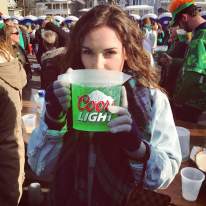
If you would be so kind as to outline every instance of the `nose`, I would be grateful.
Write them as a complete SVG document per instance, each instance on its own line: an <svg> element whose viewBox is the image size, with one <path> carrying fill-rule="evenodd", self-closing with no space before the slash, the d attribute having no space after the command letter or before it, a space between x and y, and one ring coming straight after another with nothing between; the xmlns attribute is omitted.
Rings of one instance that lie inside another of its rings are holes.
<svg viewBox="0 0 206 206"><path fill-rule="evenodd" d="M98 54L100 55L96 55L93 62L93 67L94 69L98 69L99 70L104 69L105 65L105 60L103 56L104 55Z"/></svg>

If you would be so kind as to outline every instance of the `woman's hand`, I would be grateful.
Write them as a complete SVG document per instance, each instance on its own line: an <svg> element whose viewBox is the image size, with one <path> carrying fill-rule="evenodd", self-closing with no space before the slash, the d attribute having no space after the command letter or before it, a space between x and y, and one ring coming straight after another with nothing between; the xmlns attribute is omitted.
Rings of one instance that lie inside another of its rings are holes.
<svg viewBox="0 0 206 206"><path fill-rule="evenodd" d="M69 78L69 74L72 72L72 68L69 68L66 72L66 73L61 76L58 77L58 80L53 83L53 87L54 93L58 100L64 111L67 111L71 106L71 90Z"/></svg>
<svg viewBox="0 0 206 206"><path fill-rule="evenodd" d="M173 59L171 56L166 53L161 53L163 54L160 54L157 61L160 66L166 66L171 64Z"/></svg>
<svg viewBox="0 0 206 206"><path fill-rule="evenodd" d="M122 101L122 106L109 106L109 108L108 108L111 113L119 115L115 118L116 119L111 120L108 125L110 128L110 132L113 133L126 132L130 132L132 128L132 120L131 115L128 110L127 108L128 106L127 96L125 87L123 85L122 89L122 93L121 97Z"/></svg>
<svg viewBox="0 0 206 206"><path fill-rule="evenodd" d="M50 85L46 91L45 99L46 101L46 115L49 119L55 121L53 120L59 121L60 118L61 120L63 116L65 117L66 112L71 106L71 97L70 82L67 80L70 78L59 78L58 80L54 81L52 85ZM72 69L69 69L66 74L67 75L71 70Z"/></svg>
<svg viewBox="0 0 206 206"><path fill-rule="evenodd" d="M111 113L119 115L115 118L116 119L111 120L108 125L110 128L110 132L117 135L113 138L116 138L117 142L125 151L127 155L131 158L135 160L141 160L149 159L150 154L149 147L150 146L146 146L146 142L145 144L138 135L137 130L137 128L135 128L135 124L133 124L133 120L128 110L128 106L127 95L125 87L123 85L122 90L122 96L121 100L122 104L121 107L117 106L109 106L109 108L108 108Z"/></svg>
<svg viewBox="0 0 206 206"><path fill-rule="evenodd" d="M137 128L135 128L131 115L128 110L128 104L126 90L124 86L122 88L122 94L121 99L122 104L120 108L120 106L109 106L109 111L114 114L117 114L118 116L109 122L108 126L110 127L110 132L117 135L113 138L116 138L118 144L127 151L137 151L139 148L141 144L142 140L138 137L138 133L136 131Z"/></svg>
<svg viewBox="0 0 206 206"><path fill-rule="evenodd" d="M53 90L54 94L58 100L59 103L64 111L67 111L71 106L71 96L70 83L63 80L58 80L53 83Z"/></svg>

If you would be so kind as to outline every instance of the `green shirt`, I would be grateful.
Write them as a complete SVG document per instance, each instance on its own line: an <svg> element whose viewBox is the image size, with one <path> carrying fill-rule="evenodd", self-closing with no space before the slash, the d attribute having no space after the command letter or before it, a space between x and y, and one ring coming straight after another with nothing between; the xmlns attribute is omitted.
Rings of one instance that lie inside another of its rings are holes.
<svg viewBox="0 0 206 206"><path fill-rule="evenodd" d="M0 29L3 29L5 25L3 24L5 23L0 23Z"/></svg>
<svg viewBox="0 0 206 206"><path fill-rule="evenodd" d="M183 71L185 71L179 77L177 81L176 88L173 98L173 102L177 105L189 106L197 109L201 111L205 111L206 109L206 53L206 28L204 24L204 28L200 28L196 30L190 43L183 67Z"/></svg>
<svg viewBox="0 0 206 206"><path fill-rule="evenodd" d="M24 41L22 31L19 31L19 43L23 50L24 48L25 50L25 46Z"/></svg>
<svg viewBox="0 0 206 206"><path fill-rule="evenodd" d="M200 29L195 32L191 41L189 45L188 53L187 53L185 61L183 67L185 72L186 71L193 71L202 74L206 75L206 28L202 29Z"/></svg>

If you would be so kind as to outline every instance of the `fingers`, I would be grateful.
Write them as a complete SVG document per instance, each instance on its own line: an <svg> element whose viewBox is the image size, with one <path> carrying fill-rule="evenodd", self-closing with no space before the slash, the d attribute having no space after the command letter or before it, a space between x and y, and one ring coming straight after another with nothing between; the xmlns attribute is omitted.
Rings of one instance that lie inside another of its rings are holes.
<svg viewBox="0 0 206 206"><path fill-rule="evenodd" d="M112 105L108 106L109 113L110 112L114 114L122 115L125 114L129 114L128 109L127 111L128 106L128 102L127 97L126 89L123 85L122 87L121 94L121 104L122 104L120 108L120 106L116 106Z"/></svg>
<svg viewBox="0 0 206 206"><path fill-rule="evenodd" d="M128 124L131 125L132 124L132 120L130 116L126 115L122 115L124 116L120 116L112 120L108 123L108 126L112 128L112 127L116 127L120 125Z"/></svg>
<svg viewBox="0 0 206 206"><path fill-rule="evenodd" d="M55 81L53 84L53 86L54 92L57 97L60 97L68 94L69 93L70 95L70 84L63 81Z"/></svg>
<svg viewBox="0 0 206 206"><path fill-rule="evenodd" d="M127 95L126 89L123 85L122 87L122 98L121 96L122 103L122 107L128 108L128 104Z"/></svg>
<svg viewBox="0 0 206 206"><path fill-rule="evenodd" d="M72 72L74 70L72 68L68 68L66 72L67 74Z"/></svg>
<svg viewBox="0 0 206 206"><path fill-rule="evenodd" d="M65 80L57 80L53 82L53 88L56 88L54 89L58 88L57 89L63 87L70 88L70 82Z"/></svg>
<svg viewBox="0 0 206 206"><path fill-rule="evenodd" d="M123 107L110 105L111 106L108 106L109 113L110 112L113 114L122 115L127 114L125 115L130 115L128 111L128 109Z"/></svg>
<svg viewBox="0 0 206 206"><path fill-rule="evenodd" d="M58 80L64 82L68 84L71 82L71 75L70 74L72 73L73 69L72 68L68 68L66 72L65 73L58 76Z"/></svg>
<svg viewBox="0 0 206 206"><path fill-rule="evenodd" d="M164 53L162 54L158 57L158 60L162 62L166 60L167 58L166 54Z"/></svg>
<svg viewBox="0 0 206 206"><path fill-rule="evenodd" d="M71 107L71 96L69 95L65 96L63 96L58 98L59 101L64 111L68 111L66 110Z"/></svg>
<svg viewBox="0 0 206 206"><path fill-rule="evenodd" d="M110 132L114 134L116 133L123 132L130 132L131 130L131 125L126 124L124 125L120 125L116 127L110 129Z"/></svg>
<svg viewBox="0 0 206 206"><path fill-rule="evenodd" d="M60 81L58 80L53 83L53 89L54 93L62 107L64 111L68 111L67 110L71 105L71 99L70 84L68 82L62 81Z"/></svg>
<svg viewBox="0 0 206 206"><path fill-rule="evenodd" d="M126 132L130 132L132 128L132 119L130 114L127 108L128 108L128 103L126 90L124 86L122 86L121 101L121 106L113 106L113 105L108 107L109 112L118 116L112 120L108 123L108 125L110 128L110 132L113 133Z"/></svg>
<svg viewBox="0 0 206 206"><path fill-rule="evenodd" d="M166 65L171 63L172 59L169 55L165 54L166 55L162 56L158 59L158 63L161 65L166 66Z"/></svg>
<svg viewBox="0 0 206 206"><path fill-rule="evenodd" d="M169 61L173 58L169 55L165 53L163 53L165 54L161 57L165 59L164 60L168 62Z"/></svg>
<svg viewBox="0 0 206 206"><path fill-rule="evenodd" d="M127 132L131 131L132 127L132 119L130 114L126 108L115 106L110 106L109 109L110 112L114 114L114 113L118 115L120 115L119 116L109 122L108 125L110 128L110 132L113 133L123 132Z"/></svg>

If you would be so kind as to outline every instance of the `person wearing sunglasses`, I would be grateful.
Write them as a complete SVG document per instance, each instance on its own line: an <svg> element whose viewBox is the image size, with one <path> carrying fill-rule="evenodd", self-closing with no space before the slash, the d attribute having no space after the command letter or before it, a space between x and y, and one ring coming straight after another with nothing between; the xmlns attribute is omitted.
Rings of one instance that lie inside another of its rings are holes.
<svg viewBox="0 0 206 206"><path fill-rule="evenodd" d="M13 43L19 43L19 31L15 29L11 32L11 33L10 37Z"/></svg>
<svg viewBox="0 0 206 206"><path fill-rule="evenodd" d="M27 80L29 81L32 77L32 75L30 63L26 54L25 50L20 46L20 42L19 38L20 32L16 26L14 25L10 26L6 26L5 29L6 32L8 37L11 39L11 43L14 50L19 60L22 64L26 72L27 76Z"/></svg>
<svg viewBox="0 0 206 206"><path fill-rule="evenodd" d="M10 33L13 35L19 35L19 31L15 31L17 32Z"/></svg>
<svg viewBox="0 0 206 206"><path fill-rule="evenodd" d="M21 119L22 99L22 90L26 83L26 74L22 66L16 57L12 47L11 40L7 36L4 29L1 29L0 32L0 172L0 205L9 206L17 206L19 202L20 198L22 194L22 187L24 179L24 167L25 157L24 144L22 134L22 123Z"/></svg>

